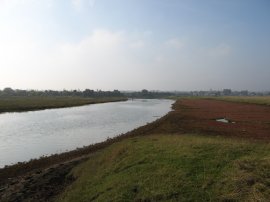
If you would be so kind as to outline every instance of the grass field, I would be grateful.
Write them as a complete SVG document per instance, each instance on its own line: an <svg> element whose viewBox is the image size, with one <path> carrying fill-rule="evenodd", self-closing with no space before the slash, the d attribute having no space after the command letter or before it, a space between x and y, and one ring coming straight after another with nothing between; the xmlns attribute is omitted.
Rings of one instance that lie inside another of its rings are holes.
<svg viewBox="0 0 270 202"><path fill-rule="evenodd" d="M211 97L210 99L222 100L225 101L240 102L245 103L254 104L269 105L270 107L270 96L223 96L221 97Z"/></svg>
<svg viewBox="0 0 270 202"><path fill-rule="evenodd" d="M0 100L0 113L5 112L17 112L24 111L39 110L53 108L59 108L66 107L79 106L88 104L103 103L107 102L122 101L127 99L125 98L117 98L113 97L109 98L93 98L71 97L40 97L34 96L36 97L1 97Z"/></svg>
<svg viewBox="0 0 270 202"><path fill-rule="evenodd" d="M72 172L78 179L58 197L57 201L159 201L267 201L270 197L270 145L262 143L254 143L232 139L228 139L220 137L213 137L190 135L153 135L149 136L132 138L116 143L105 149L95 153L88 161L74 168Z"/></svg>

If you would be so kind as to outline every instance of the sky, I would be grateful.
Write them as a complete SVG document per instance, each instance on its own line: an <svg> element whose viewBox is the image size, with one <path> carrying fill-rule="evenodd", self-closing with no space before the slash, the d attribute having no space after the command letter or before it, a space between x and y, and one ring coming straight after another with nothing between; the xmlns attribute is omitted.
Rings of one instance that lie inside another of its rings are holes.
<svg viewBox="0 0 270 202"><path fill-rule="evenodd" d="M270 0L119 0L0 0L0 89L11 87L15 89L35 89L39 90L52 89L57 90L70 89L135 90L147 89L151 90L180 91L203 90L221 90L225 88L230 88L234 90L270 91Z"/></svg>

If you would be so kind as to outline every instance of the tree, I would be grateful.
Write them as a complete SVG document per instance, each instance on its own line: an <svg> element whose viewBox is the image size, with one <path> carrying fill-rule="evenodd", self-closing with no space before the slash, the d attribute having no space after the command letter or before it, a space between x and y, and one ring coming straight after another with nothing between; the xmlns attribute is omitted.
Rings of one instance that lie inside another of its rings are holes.
<svg viewBox="0 0 270 202"><path fill-rule="evenodd" d="M15 91L11 88L10 87L6 87L6 89L5 87L3 91L5 95L14 95Z"/></svg>
<svg viewBox="0 0 270 202"><path fill-rule="evenodd" d="M143 95L147 95L149 93L148 90L144 89L141 91Z"/></svg>
<svg viewBox="0 0 270 202"><path fill-rule="evenodd" d="M86 89L83 91L83 96L85 97L89 97L94 96L94 90Z"/></svg>

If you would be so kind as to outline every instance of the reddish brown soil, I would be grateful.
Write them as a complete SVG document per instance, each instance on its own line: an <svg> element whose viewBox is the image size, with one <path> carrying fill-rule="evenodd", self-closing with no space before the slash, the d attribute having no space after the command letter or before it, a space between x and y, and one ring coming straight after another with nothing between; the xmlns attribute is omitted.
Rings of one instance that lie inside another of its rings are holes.
<svg viewBox="0 0 270 202"><path fill-rule="evenodd" d="M153 132L157 132L184 133L190 132L210 134L230 136L230 137L251 138L255 139L270 140L270 107L268 106L240 103L236 103L223 101L204 99L180 99L174 105L174 111L170 113L165 117L167 121L163 121ZM224 123L215 121L219 118L227 118L231 123Z"/></svg>

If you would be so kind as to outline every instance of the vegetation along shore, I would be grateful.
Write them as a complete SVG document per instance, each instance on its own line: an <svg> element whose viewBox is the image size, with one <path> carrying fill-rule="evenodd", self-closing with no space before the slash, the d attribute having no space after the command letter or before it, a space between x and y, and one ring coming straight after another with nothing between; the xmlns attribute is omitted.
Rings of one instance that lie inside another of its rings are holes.
<svg viewBox="0 0 270 202"><path fill-rule="evenodd" d="M95 98L73 97L43 97L35 96L33 97L8 97L0 98L0 113L7 112L17 112L30 111L47 109L60 108L79 106L91 104L103 103L110 102L125 101L128 99L124 97L115 97Z"/></svg>
<svg viewBox="0 0 270 202"><path fill-rule="evenodd" d="M120 201L267 201L270 197L270 134L270 107L266 105L256 105L243 102L237 102L209 99L182 99L177 100L173 106L173 110L163 117L151 123L107 141L69 152L7 167L0 170L0 201ZM223 118L230 121L224 123L216 120Z"/></svg>

